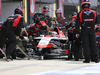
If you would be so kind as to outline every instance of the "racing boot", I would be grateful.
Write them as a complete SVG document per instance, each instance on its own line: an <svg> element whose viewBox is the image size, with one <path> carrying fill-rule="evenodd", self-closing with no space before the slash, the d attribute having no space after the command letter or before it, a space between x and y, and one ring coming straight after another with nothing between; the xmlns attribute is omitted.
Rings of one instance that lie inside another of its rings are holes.
<svg viewBox="0 0 100 75"><path fill-rule="evenodd" d="M83 61L83 63L90 63L90 61L85 61L87 60Z"/></svg>
<svg viewBox="0 0 100 75"><path fill-rule="evenodd" d="M100 60L91 60L91 62L99 63Z"/></svg>
<svg viewBox="0 0 100 75"><path fill-rule="evenodd" d="M6 61L9 62L13 60L12 57L8 56L7 57Z"/></svg>
<svg viewBox="0 0 100 75"><path fill-rule="evenodd" d="M84 63L90 63L90 59L85 59L86 60L82 62Z"/></svg>

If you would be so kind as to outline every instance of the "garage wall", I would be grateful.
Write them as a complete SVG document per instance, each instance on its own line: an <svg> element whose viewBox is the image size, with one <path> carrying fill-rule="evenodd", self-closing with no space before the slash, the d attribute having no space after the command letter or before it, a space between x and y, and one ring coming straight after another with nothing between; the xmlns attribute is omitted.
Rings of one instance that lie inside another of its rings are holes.
<svg viewBox="0 0 100 75"><path fill-rule="evenodd" d="M98 1L99 0L90 0L92 8L93 7L97 7Z"/></svg>
<svg viewBox="0 0 100 75"><path fill-rule="evenodd" d="M71 6L75 5L75 6L80 4L80 0L63 0L65 6L66 5L73 5Z"/></svg>
<svg viewBox="0 0 100 75"><path fill-rule="evenodd" d="M52 18L53 14L53 4L41 4L41 11L42 13L42 9L44 6L48 6L50 10L49 16L50 15ZM36 4L36 11L38 14L39 10L39 4Z"/></svg>
<svg viewBox="0 0 100 75"><path fill-rule="evenodd" d="M4 21L6 20L8 16L14 14L14 9L18 6L20 6L20 2L12 2L8 3L10 2L4 2L6 3L2 3L2 9L1 20Z"/></svg>
<svg viewBox="0 0 100 75"><path fill-rule="evenodd" d="M68 20L69 19L69 15L72 15L73 12L77 12L77 10L75 6L64 6L64 18L65 16Z"/></svg>
<svg viewBox="0 0 100 75"><path fill-rule="evenodd" d="M50 3L56 3L56 0L41 0L41 2ZM40 2L40 0L35 0L36 2Z"/></svg>

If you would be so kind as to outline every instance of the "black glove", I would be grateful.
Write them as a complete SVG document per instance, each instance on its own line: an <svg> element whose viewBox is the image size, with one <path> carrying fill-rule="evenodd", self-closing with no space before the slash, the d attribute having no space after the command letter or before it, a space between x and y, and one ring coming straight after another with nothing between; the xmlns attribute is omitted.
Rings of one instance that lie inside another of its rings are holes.
<svg viewBox="0 0 100 75"><path fill-rule="evenodd" d="M20 39L24 39L24 38L21 34L19 37Z"/></svg>

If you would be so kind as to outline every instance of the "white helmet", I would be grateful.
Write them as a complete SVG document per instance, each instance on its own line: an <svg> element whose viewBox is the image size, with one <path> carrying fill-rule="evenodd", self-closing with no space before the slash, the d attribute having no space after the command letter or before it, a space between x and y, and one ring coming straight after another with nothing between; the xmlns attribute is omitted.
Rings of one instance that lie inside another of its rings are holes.
<svg viewBox="0 0 100 75"><path fill-rule="evenodd" d="M52 37L57 37L58 33L57 35L57 32L53 31L52 33Z"/></svg>

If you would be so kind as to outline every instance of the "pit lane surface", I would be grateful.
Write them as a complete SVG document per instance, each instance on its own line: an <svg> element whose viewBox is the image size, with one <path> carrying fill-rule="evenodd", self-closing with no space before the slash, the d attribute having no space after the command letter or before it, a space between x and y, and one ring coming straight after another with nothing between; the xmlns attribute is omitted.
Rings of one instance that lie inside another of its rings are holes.
<svg viewBox="0 0 100 75"><path fill-rule="evenodd" d="M98 63L94 63L92 62L88 64L85 64L81 62L84 60L77 61L71 60L67 61L69 60L66 61L65 59L54 58L56 59L39 60L35 59L28 60L24 59L15 60L8 62L7 62L2 59L0 59L0 75L100 75L100 63L96 64Z"/></svg>

